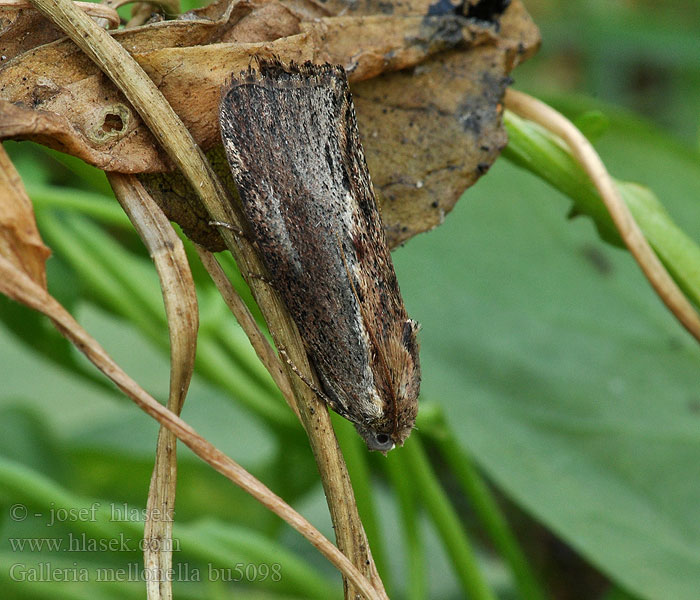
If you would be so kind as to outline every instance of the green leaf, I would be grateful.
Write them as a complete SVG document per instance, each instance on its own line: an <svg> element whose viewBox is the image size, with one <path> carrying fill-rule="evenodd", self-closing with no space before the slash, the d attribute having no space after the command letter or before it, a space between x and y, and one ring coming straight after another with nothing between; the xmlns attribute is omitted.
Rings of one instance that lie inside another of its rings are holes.
<svg viewBox="0 0 700 600"><path fill-rule="evenodd" d="M593 219L602 238L616 245L621 245L621 241L609 215L592 183L582 169L547 131L508 112L506 119L511 140L505 154L515 162L543 178L571 197L574 203L572 213L589 215ZM617 182L618 188L631 213L649 242L683 290L696 305L700 307L700 249L672 220L669 214L650 190L638 184Z"/></svg>
<svg viewBox="0 0 700 600"><path fill-rule="evenodd" d="M0 438L0 455L17 461L43 474L56 477L65 472L65 461L59 450L60 446L53 431L49 428L44 418L36 411L19 403L13 406L3 406L0 410L0 421L3 425L3 434Z"/></svg>
<svg viewBox="0 0 700 600"><path fill-rule="evenodd" d="M609 119L601 110L592 110L584 113L579 116L573 121L577 128L591 141L595 141L603 135L609 129Z"/></svg>
<svg viewBox="0 0 700 600"><path fill-rule="evenodd" d="M64 168L62 179L66 179L72 182L78 182L87 188L109 197L112 197L112 190L104 171L86 163L81 159L52 149L44 146L36 146ZM115 200L114 204L118 206Z"/></svg>
<svg viewBox="0 0 700 600"><path fill-rule="evenodd" d="M0 457L0 480L3 497L13 502L12 519L3 533L7 535L2 547L14 548L15 540L50 540L55 543L58 558L78 539L78 547L103 542L111 544L96 552L75 550L73 567L94 569L115 564L123 568L129 565L139 568L138 542L143 536L142 507L130 506L117 501L105 501L79 496L55 483L50 479L14 461ZM222 575L229 569L234 577L236 564L243 564L243 576L263 587L296 593L305 598L324 598L333 596L334 588L325 578L296 557L277 541L268 539L250 527L238 527L202 521L196 524L176 523L173 531L174 567L179 563L191 573L198 568L202 574L200 580L206 581L211 569ZM51 560L55 557L42 547L41 556L21 548L16 551L31 567L40 556ZM25 525L39 526L42 537L25 538ZM246 564L255 567L246 570Z"/></svg>
<svg viewBox="0 0 700 600"><path fill-rule="evenodd" d="M696 600L700 582L700 400L697 393L700 350L655 296L629 255L601 243L588 220L564 220L568 200L539 180L502 160L466 195L441 228L427 236L421 236L393 255L409 313L422 322L423 397L442 403L454 432L490 478L521 506L551 528L601 570L642 599ZM681 168L656 171L654 186L671 196L700 179L700 168L684 161ZM621 143L641 155L648 152L648 145L628 132ZM699 224L700 212L692 196L685 194L677 199ZM661 147L654 158L661 163L673 160ZM614 155L610 158L612 173L616 173ZM638 157L626 155L627 165Z"/></svg>

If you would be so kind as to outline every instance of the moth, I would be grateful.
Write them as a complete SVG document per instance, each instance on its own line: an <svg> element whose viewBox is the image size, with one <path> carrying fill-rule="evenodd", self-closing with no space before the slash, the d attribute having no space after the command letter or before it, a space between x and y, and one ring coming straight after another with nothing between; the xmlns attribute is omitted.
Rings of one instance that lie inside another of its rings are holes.
<svg viewBox="0 0 700 600"><path fill-rule="evenodd" d="M222 140L253 243L257 247L273 285L281 295L302 336L311 363L318 376L325 402L336 412L351 421L370 449L386 452L405 441L415 424L420 383L420 371L417 336L418 324L406 315L358 132L355 113L344 69L338 65L289 64L263 59L228 81L221 94L220 123Z"/></svg>

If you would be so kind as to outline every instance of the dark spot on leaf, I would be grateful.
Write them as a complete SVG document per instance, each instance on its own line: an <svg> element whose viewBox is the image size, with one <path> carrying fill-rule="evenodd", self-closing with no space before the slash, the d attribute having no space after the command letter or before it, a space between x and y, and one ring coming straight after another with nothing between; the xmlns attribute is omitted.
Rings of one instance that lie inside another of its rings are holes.
<svg viewBox="0 0 700 600"><path fill-rule="evenodd" d="M460 122L465 131L470 131L478 136L481 132L481 117L479 113L475 111L470 111L464 113L460 119Z"/></svg>
<svg viewBox="0 0 700 600"><path fill-rule="evenodd" d="M490 22L495 22L510 4L510 0L482 0L468 7L466 15L467 17Z"/></svg>
<svg viewBox="0 0 700 600"><path fill-rule="evenodd" d="M483 85L483 91L479 96L467 95L457 111L458 119L464 130L477 136L481 134L484 123L490 123L500 117L500 103L505 89L512 81L509 77L495 76L488 72L484 72L481 77Z"/></svg>
<svg viewBox="0 0 700 600"><path fill-rule="evenodd" d="M450 0L438 0L429 6L427 14L429 16L438 16L450 14L463 14L464 4L462 1L454 5Z"/></svg>
<svg viewBox="0 0 700 600"><path fill-rule="evenodd" d="M687 408L690 413L696 415L700 414L700 399L695 398L697 399L690 399L687 404Z"/></svg>
<svg viewBox="0 0 700 600"><path fill-rule="evenodd" d="M427 16L423 18L419 36L411 40L412 43L422 48L427 52L432 52L449 49L458 45L464 41L464 34L462 29L466 22L464 16L447 14L438 16Z"/></svg>
<svg viewBox="0 0 700 600"><path fill-rule="evenodd" d="M601 275L610 275L613 271L613 267L608 257L604 254L596 247L587 243L581 249L582 254L594 267Z"/></svg>

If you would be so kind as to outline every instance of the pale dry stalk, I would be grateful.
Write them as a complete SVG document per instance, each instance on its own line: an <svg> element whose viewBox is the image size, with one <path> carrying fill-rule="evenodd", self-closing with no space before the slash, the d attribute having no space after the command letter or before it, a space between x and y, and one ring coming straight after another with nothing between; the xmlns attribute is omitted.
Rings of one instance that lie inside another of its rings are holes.
<svg viewBox="0 0 700 600"><path fill-rule="evenodd" d="M240 228L241 218L228 200L220 182L186 128L154 84L123 47L106 32L98 27L68 0L32 0L33 4L48 18L59 26L107 75L124 94L141 116L159 143L188 180L214 221L226 222ZM324 404L287 369L301 417L316 459L336 534L338 546L372 582L379 597L387 597L377 572L358 512L346 467L331 425L330 416ZM222 234L239 267L249 283L278 347L283 346L294 364L306 374L311 372L299 333L278 294L259 279L250 276L264 273L264 269L253 248L244 239L239 239L230 231L223 229ZM346 580L346 597L354 598L357 592Z"/></svg>
<svg viewBox="0 0 700 600"><path fill-rule="evenodd" d="M180 416L194 369L198 323L198 307L194 283L183 244L167 218L135 176L109 172L108 178L116 196L148 250L159 275L169 329L170 345L170 384L167 408ZM146 581L148 600L172 600L172 580L167 575L172 570L172 534L177 478L177 437L162 425L158 437L155 461L148 494L144 535L144 564L149 576Z"/></svg>
<svg viewBox="0 0 700 600"><path fill-rule="evenodd" d="M508 88L505 97L505 102L508 109L521 117L537 123L563 140L570 149L573 156L586 172L598 191L623 241L657 294L672 313L696 340L700 342L700 316L675 282L649 244L621 196L613 180L592 145L577 127L557 111L540 101L526 94Z"/></svg>

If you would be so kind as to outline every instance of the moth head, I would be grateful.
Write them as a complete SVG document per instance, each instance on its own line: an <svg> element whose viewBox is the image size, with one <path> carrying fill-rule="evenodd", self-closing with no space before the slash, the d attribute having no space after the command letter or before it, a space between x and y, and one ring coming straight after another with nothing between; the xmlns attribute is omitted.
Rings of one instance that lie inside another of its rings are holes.
<svg viewBox="0 0 700 600"><path fill-rule="evenodd" d="M356 424L356 428L365 441L369 450L372 451L379 451L386 455L391 450L395 447L396 444L390 432L378 431L371 428Z"/></svg>
<svg viewBox="0 0 700 600"><path fill-rule="evenodd" d="M398 324L398 334L387 342L387 364L388 377L382 378L387 393L382 394L385 400L383 409L380 417L362 424L356 424L356 428L365 441L369 449L379 451L385 454L396 446L401 446L409 436L415 425L418 407L417 401L420 387L420 369L417 336L419 326L417 322L408 319Z"/></svg>

